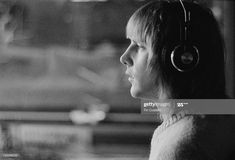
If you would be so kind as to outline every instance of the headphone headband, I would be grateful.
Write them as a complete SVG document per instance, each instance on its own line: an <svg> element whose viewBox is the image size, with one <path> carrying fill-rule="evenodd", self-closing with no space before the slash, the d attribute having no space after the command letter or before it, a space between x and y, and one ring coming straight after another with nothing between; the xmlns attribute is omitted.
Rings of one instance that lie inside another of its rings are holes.
<svg viewBox="0 0 235 160"><path fill-rule="evenodd" d="M180 72L185 72L192 71L198 65L199 61L199 53L198 48L189 42L188 37L188 26L190 22L190 11L188 11L182 1L183 0L179 0L181 6L183 10L184 16L184 21L183 25L180 25L180 41L179 45L175 46L173 51L171 53L170 60L171 58L171 63L176 70Z"/></svg>

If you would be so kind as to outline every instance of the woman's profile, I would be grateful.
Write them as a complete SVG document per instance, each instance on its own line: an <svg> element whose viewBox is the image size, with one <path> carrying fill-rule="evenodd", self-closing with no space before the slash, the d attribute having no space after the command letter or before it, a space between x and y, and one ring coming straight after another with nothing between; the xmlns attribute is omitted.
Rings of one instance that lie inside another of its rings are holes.
<svg viewBox="0 0 235 160"><path fill-rule="evenodd" d="M126 37L130 40L130 44L126 50L120 58L121 63L126 66L126 73L131 84L130 92L133 97L143 99L149 99L154 101L172 99L224 99L228 98L225 91L225 75L224 68L225 64L223 39L217 22L210 9L194 2L183 2L181 0L172 2L166 1L155 1L148 3L137 10L130 18L127 24L126 31ZM172 106L163 112L159 109L162 120L162 124L155 129L151 142L151 148L149 160L221 160L230 159L233 154L235 137L233 136L234 130L233 124L234 124L233 116L217 115L197 115L189 114L184 110L177 112Z"/></svg>

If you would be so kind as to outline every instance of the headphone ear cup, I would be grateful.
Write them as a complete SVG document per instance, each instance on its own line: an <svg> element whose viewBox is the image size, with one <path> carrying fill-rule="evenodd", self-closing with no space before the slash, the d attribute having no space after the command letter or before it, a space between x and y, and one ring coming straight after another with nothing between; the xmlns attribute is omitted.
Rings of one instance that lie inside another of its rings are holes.
<svg viewBox="0 0 235 160"><path fill-rule="evenodd" d="M198 48L192 45L183 44L175 47L173 51L171 53L171 63L174 67L177 70L181 72L187 72L191 71L196 68L199 62L200 56L199 58L199 53Z"/></svg>

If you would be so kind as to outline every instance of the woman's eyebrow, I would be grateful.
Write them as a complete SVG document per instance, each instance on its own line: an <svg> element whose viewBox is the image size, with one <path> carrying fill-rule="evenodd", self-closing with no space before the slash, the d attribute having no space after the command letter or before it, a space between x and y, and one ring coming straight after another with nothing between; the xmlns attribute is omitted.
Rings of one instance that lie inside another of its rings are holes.
<svg viewBox="0 0 235 160"><path fill-rule="evenodd" d="M126 40L127 39L136 44L142 44L142 42L138 42L138 41L128 36L126 36Z"/></svg>

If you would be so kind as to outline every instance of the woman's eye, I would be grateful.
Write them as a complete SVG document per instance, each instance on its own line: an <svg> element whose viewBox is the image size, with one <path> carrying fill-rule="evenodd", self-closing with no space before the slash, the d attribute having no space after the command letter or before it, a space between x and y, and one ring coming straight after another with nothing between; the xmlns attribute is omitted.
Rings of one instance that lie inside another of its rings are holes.
<svg viewBox="0 0 235 160"><path fill-rule="evenodd" d="M143 45L138 45L140 44L137 45L139 49L145 49L145 46Z"/></svg>
<svg viewBox="0 0 235 160"><path fill-rule="evenodd" d="M141 44L134 42L136 41L131 41L131 42L130 46L137 51L141 49L145 49L145 46Z"/></svg>

